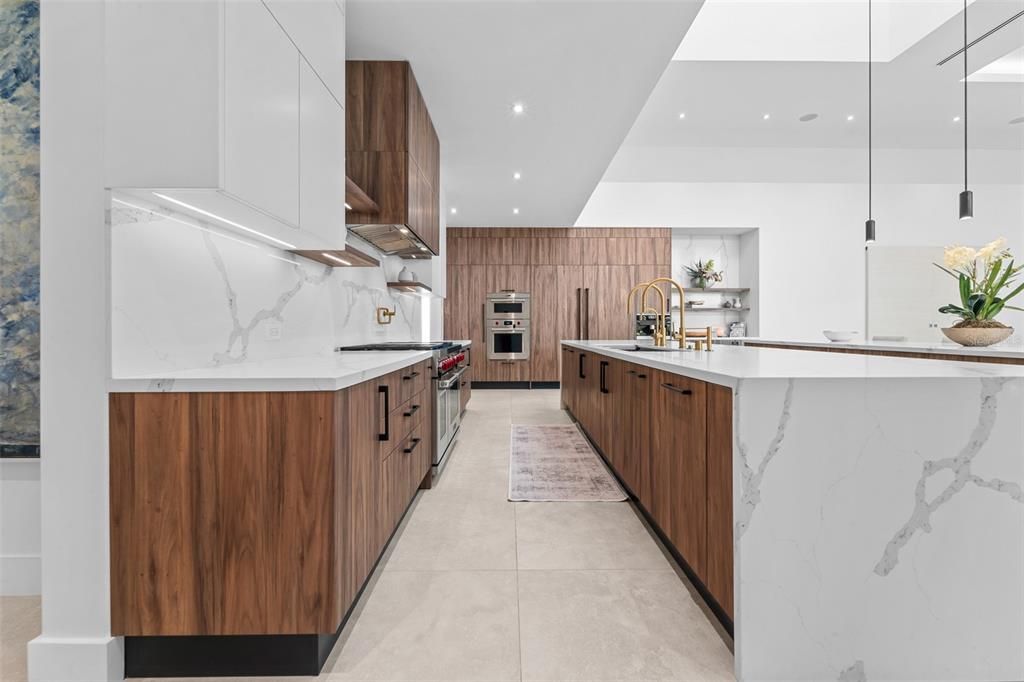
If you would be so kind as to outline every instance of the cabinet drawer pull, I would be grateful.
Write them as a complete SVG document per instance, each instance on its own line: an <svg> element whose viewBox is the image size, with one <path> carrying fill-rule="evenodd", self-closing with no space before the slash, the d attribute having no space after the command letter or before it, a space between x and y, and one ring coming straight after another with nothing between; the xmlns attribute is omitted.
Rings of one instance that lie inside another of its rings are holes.
<svg viewBox="0 0 1024 682"><path fill-rule="evenodd" d="M413 375L404 375L402 378L403 381L410 381L413 377Z"/></svg>
<svg viewBox="0 0 1024 682"><path fill-rule="evenodd" d="M679 393L683 395L692 395L692 389L683 389L675 386L669 383L662 383L661 386L669 390Z"/></svg>
<svg viewBox="0 0 1024 682"><path fill-rule="evenodd" d="M404 449L404 454L408 454L412 453L422 440L421 438L413 438L409 447Z"/></svg>
<svg viewBox="0 0 1024 682"><path fill-rule="evenodd" d="M411 373L412 378L420 375L420 373L419 371L415 371Z"/></svg>
<svg viewBox="0 0 1024 682"><path fill-rule="evenodd" d="M421 407L421 405L413 405L409 411L404 412L404 417L410 417L414 415Z"/></svg>
<svg viewBox="0 0 1024 682"><path fill-rule="evenodd" d="M380 385L378 389L379 393L383 395L384 403L383 411L384 417L384 432L378 435L378 439L381 441L388 441L390 438L390 420L389 416L390 410L390 396L389 385Z"/></svg>
<svg viewBox="0 0 1024 682"><path fill-rule="evenodd" d="M627 374L636 375L638 374L637 371L633 370L627 370Z"/></svg>
<svg viewBox="0 0 1024 682"><path fill-rule="evenodd" d="M587 355L581 352L578 357L579 362L578 373L579 378L585 379L586 377L584 370L584 361Z"/></svg>
<svg viewBox="0 0 1024 682"><path fill-rule="evenodd" d="M601 361L599 368L599 387L600 393L605 394L610 393L606 385L606 370L609 364L607 361Z"/></svg>
<svg viewBox="0 0 1024 682"><path fill-rule="evenodd" d="M646 379L648 375L644 374L637 374L638 378L642 379Z"/></svg>

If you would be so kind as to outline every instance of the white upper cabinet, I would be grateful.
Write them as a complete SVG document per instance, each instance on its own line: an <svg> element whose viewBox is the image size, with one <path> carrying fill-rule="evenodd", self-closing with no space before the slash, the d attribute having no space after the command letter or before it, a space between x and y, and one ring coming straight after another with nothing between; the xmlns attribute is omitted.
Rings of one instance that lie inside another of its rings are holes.
<svg viewBox="0 0 1024 682"><path fill-rule="evenodd" d="M265 0L266 5L340 105L344 108L345 98L345 18L341 7L333 0Z"/></svg>
<svg viewBox="0 0 1024 682"><path fill-rule="evenodd" d="M106 149L107 185L155 203L168 205L226 229L234 229L286 249L344 248L344 215L344 11L335 0L114 0L107 0Z"/></svg>
<svg viewBox="0 0 1024 682"><path fill-rule="evenodd" d="M300 116L302 133L300 151L300 224L302 228L328 237L332 243L344 244L347 231L344 201L345 175L345 158L338 150L345 150L345 112L309 65L303 60L300 66Z"/></svg>
<svg viewBox="0 0 1024 682"><path fill-rule="evenodd" d="M301 56L265 6L258 2L232 1L227 2L225 10L224 91L224 187L227 192L293 225L299 226L299 144L300 132L299 109L299 75Z"/></svg>

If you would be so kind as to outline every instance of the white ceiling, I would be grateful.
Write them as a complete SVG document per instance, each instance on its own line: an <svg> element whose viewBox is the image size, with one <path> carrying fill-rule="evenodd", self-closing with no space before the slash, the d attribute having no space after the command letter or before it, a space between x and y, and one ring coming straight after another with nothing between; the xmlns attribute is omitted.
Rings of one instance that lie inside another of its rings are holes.
<svg viewBox="0 0 1024 682"><path fill-rule="evenodd" d="M673 59L685 61L867 61L867 45L868 5L866 0L707 0ZM872 0L872 24L875 30L872 41L872 60L889 62L961 11L964 0Z"/></svg>
<svg viewBox="0 0 1024 682"><path fill-rule="evenodd" d="M862 53L861 61L828 61L836 55L829 47L815 60L778 61L698 60L673 61L663 75L609 169L605 179L620 181L690 181L701 172L693 163L711 165L717 182L727 169L711 158L731 159L737 180L755 181L754 174L775 182L763 150L822 163L814 150L862 150L867 148L867 64ZM962 157L963 123L953 119L963 113L963 59L957 58L940 67L936 63L960 47L963 41L962 14L956 13L887 62L874 63L874 147L915 151L903 154L924 159ZM1024 165L1024 123L1010 123L1024 115L1024 85L1019 82L982 82L973 78L969 82L969 148L1016 154L1016 166ZM1009 61L1024 42L1024 17L969 50L968 72L985 72ZM969 6L969 34L972 39L1023 9L1024 0L978 0ZM766 44L793 39L792 27L765 21L761 41ZM821 11L817 0L800 3L764 0L764 5L804 5L812 16ZM699 15L683 44L701 28ZM723 0L709 0L702 13ZM855 36L864 52L865 34ZM818 114L812 121L799 120L806 114ZM743 164L744 155L753 159L749 166ZM843 153L827 157L834 163ZM938 157L923 152L938 149Z"/></svg>
<svg viewBox="0 0 1024 682"><path fill-rule="evenodd" d="M408 60L413 68L441 140L444 189L449 204L459 211L446 217L452 226L572 226L674 53L702 2L695 0L347 0L347 58ZM522 101L527 109L521 117L512 114L511 105Z"/></svg>

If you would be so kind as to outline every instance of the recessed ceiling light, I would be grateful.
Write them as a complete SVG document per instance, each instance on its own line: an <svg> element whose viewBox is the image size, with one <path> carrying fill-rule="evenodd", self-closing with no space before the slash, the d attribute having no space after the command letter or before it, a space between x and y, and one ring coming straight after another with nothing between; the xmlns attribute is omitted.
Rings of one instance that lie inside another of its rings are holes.
<svg viewBox="0 0 1024 682"><path fill-rule="evenodd" d="M681 120L686 118L686 113L684 112L680 112L678 116L679 119Z"/></svg>
<svg viewBox="0 0 1024 682"><path fill-rule="evenodd" d="M519 213L519 208L513 208L513 214L518 215Z"/></svg>
<svg viewBox="0 0 1024 682"><path fill-rule="evenodd" d="M518 102L513 104L511 108L513 113L517 115L522 115L525 111L525 104Z"/></svg>
<svg viewBox="0 0 1024 682"><path fill-rule="evenodd" d="M457 208L455 207L451 207L450 212L453 215L457 214Z"/></svg>
<svg viewBox="0 0 1024 682"><path fill-rule="evenodd" d="M770 115L769 113L765 113L764 115L763 113L762 119L767 121L768 120L770 119Z"/></svg>
<svg viewBox="0 0 1024 682"><path fill-rule="evenodd" d="M800 122L809 122L815 120L820 116L816 113L808 113L799 117Z"/></svg>
<svg viewBox="0 0 1024 682"><path fill-rule="evenodd" d="M959 116L955 116L952 121L956 123L961 121L961 117Z"/></svg>
<svg viewBox="0 0 1024 682"><path fill-rule="evenodd" d="M514 180L520 180L521 178L521 173L517 171L518 172L514 172L513 177Z"/></svg>
<svg viewBox="0 0 1024 682"><path fill-rule="evenodd" d="M1020 116L1012 119L1009 122L1010 125L1016 125L1024 123L1024 116Z"/></svg>
<svg viewBox="0 0 1024 682"><path fill-rule="evenodd" d="M846 117L847 122L851 122L855 120L855 116L851 114Z"/></svg>

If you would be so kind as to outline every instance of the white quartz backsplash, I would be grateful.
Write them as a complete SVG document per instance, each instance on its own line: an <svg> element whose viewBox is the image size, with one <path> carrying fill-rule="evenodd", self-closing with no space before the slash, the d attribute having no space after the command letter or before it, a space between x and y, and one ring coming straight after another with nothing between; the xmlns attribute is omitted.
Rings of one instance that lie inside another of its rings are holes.
<svg viewBox="0 0 1024 682"><path fill-rule="evenodd" d="M206 368L282 358L329 354L338 345L421 338L423 299L391 293L385 285L405 263L398 258L383 258L380 268L330 268L242 238L208 230L182 216L160 214L125 206L115 201L110 211L112 336L112 375L119 378L163 371ZM381 305L398 311L390 325L377 325L374 310Z"/></svg>

